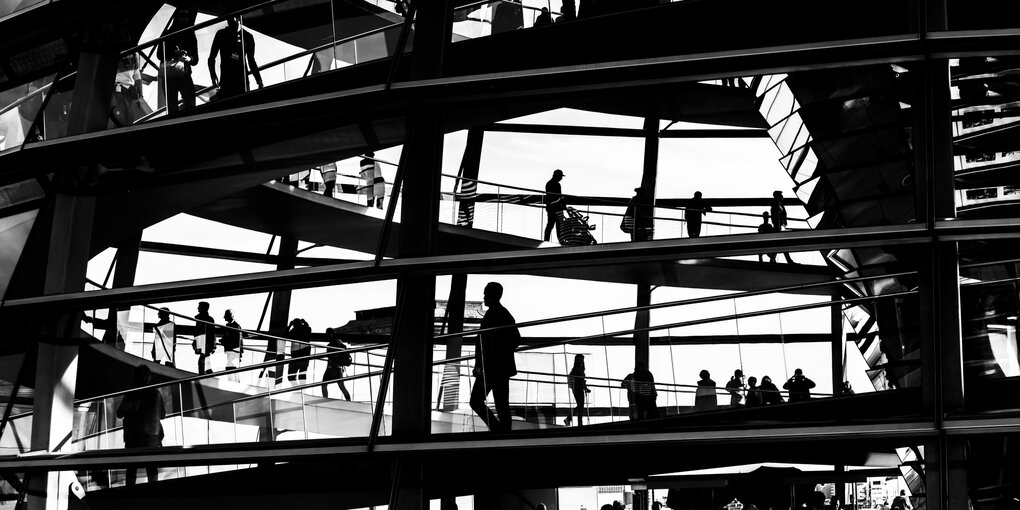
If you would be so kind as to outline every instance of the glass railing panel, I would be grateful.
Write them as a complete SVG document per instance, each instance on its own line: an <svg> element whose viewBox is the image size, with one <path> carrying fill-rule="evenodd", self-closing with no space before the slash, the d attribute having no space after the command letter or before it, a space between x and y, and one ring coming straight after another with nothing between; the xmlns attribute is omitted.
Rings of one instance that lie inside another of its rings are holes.
<svg viewBox="0 0 1020 510"><path fill-rule="evenodd" d="M22 11L31 7L38 6L45 3L48 3L52 0L25 0L21 1L10 1L0 2L0 18Z"/></svg>
<svg viewBox="0 0 1020 510"><path fill-rule="evenodd" d="M54 75L50 75L0 92L0 152L20 146L28 138L33 138L32 134L33 124L43 103L44 98L52 83Z"/></svg>

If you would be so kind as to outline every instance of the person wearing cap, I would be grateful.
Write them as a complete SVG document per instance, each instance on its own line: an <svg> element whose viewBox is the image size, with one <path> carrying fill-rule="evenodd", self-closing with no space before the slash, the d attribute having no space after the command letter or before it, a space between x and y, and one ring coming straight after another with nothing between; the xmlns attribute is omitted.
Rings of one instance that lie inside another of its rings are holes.
<svg viewBox="0 0 1020 510"><path fill-rule="evenodd" d="M560 182L565 175L562 170L556 169L553 173L552 178L546 183L544 201L548 217L547 223L544 234L544 241L550 241L552 231L561 212L567 207L561 189Z"/></svg>

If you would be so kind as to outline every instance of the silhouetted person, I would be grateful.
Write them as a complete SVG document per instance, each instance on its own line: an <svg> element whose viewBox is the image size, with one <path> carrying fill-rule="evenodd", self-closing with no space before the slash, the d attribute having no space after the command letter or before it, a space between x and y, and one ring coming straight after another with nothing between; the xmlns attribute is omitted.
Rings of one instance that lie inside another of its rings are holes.
<svg viewBox="0 0 1020 510"><path fill-rule="evenodd" d="M577 426L582 426L585 403L585 395L591 391L586 383L584 355L580 354L576 354L574 360L574 364L568 376L568 387L572 392L575 402L575 408L574 413L577 417ZM571 426L572 415L568 414L564 421L567 426Z"/></svg>
<svg viewBox="0 0 1020 510"><path fill-rule="evenodd" d="M249 89L248 73L249 69L254 76L258 87L262 89L263 83L255 57L255 42L253 36L241 27L239 16L233 16L227 19L227 26L216 33L213 40L208 61L208 68L213 85L219 88L215 99L225 99L245 92ZM220 59L220 74L216 74L215 65L217 54Z"/></svg>
<svg viewBox="0 0 1020 510"><path fill-rule="evenodd" d="M163 64L160 69L163 85L158 103L161 107L165 103L169 116L177 113L180 109L178 102L183 101L183 109L187 110L195 106L195 90L192 75L192 68L199 60L197 39L192 29L164 40L163 44L157 46L157 56ZM180 7L175 10L170 26L164 31L163 36L194 26L196 10L186 7ZM165 89L165 99L161 94Z"/></svg>
<svg viewBox="0 0 1020 510"><path fill-rule="evenodd" d="M577 18L589 18L597 14L596 9L596 0L580 0L577 13Z"/></svg>
<svg viewBox="0 0 1020 510"><path fill-rule="evenodd" d="M841 390L839 394L846 395L854 395L855 391L853 390L850 381L843 381Z"/></svg>
<svg viewBox="0 0 1020 510"><path fill-rule="evenodd" d="M483 302L488 308L480 324L482 330L499 327L510 326L496 331L484 331L480 332L473 373L476 378L472 391L470 405L491 431L511 431L512 423L509 401L509 381L517 372L514 356L521 339L515 320L508 310L500 302L504 289L498 282L489 282L483 290ZM496 411L495 415L486 404L488 393L492 392Z"/></svg>
<svg viewBox="0 0 1020 510"><path fill-rule="evenodd" d="M520 0L504 0L496 4L493 12L491 32L494 34L516 30L523 27L523 9Z"/></svg>
<svg viewBox="0 0 1020 510"><path fill-rule="evenodd" d="M176 340L175 329L175 325L170 319L169 309L164 307L158 311L158 321L154 328L155 337L153 342L152 357L155 362L164 364L167 366L174 366Z"/></svg>
<svg viewBox="0 0 1020 510"><path fill-rule="evenodd" d="M311 328L305 320L300 318L294 318L289 325L288 336L298 341L296 342L291 342L291 349L290 353L292 360L289 364L287 379L291 381L304 381L307 377L306 373L309 363L309 359L293 359L309 356L311 353Z"/></svg>
<svg viewBox="0 0 1020 510"><path fill-rule="evenodd" d="M235 320L232 311L228 309L224 314L225 326L220 342L225 352L226 358L226 369L228 370L240 367L244 349L241 327ZM231 374L229 377L230 381L239 382L239 378L238 374Z"/></svg>
<svg viewBox="0 0 1020 510"><path fill-rule="evenodd" d="M533 26L537 27L541 26L550 25L553 23L550 11L547 7L542 7L539 16L535 20Z"/></svg>
<svg viewBox="0 0 1020 510"><path fill-rule="evenodd" d="M657 404L657 391L655 387L653 374L648 370L645 362L637 361L633 372L622 381L621 386L627 389L630 408L630 419L635 420L658 417Z"/></svg>
<svg viewBox="0 0 1020 510"><path fill-rule="evenodd" d="M547 213L547 224L545 228L544 240L549 242L554 227L559 216L566 207L566 202L562 194L560 182L565 175L562 170L556 169L553 173L552 178L546 183L545 188L544 202Z"/></svg>
<svg viewBox="0 0 1020 510"><path fill-rule="evenodd" d="M561 16L557 19L557 23L569 21L576 19L577 14L576 9L576 5L575 0L563 0L561 6Z"/></svg>
<svg viewBox="0 0 1020 510"><path fill-rule="evenodd" d="M811 398L810 390L816 386L814 382L803 375L802 369L797 368L794 375L784 384L783 388L789 391L789 402L805 401Z"/></svg>
<svg viewBox="0 0 1020 510"><path fill-rule="evenodd" d="M746 407L757 407L762 405L762 397L760 389L757 385L757 378L753 376L748 378L747 382L748 382L746 402L745 403Z"/></svg>
<svg viewBox="0 0 1020 510"><path fill-rule="evenodd" d="M328 391L329 381L343 378L345 374L345 367L352 365L353 361L350 353L345 352L347 347L335 332L333 328L327 328L325 333L328 341L327 348L331 354L327 357L327 367L323 375L322 382L323 380L322 391L323 397L328 397ZM343 380L336 381L342 394L347 401L351 401L351 396L345 385Z"/></svg>
<svg viewBox="0 0 1020 510"><path fill-rule="evenodd" d="M743 379L744 377L741 370L737 369L726 385L726 390L730 395L730 406L733 407L739 406L744 396L740 393L744 387Z"/></svg>
<svg viewBox="0 0 1020 510"><path fill-rule="evenodd" d="M166 415L163 397L157 388L149 388L130 392L125 395L117 410L117 417L122 419L124 443L126 448L161 447L164 434L160 420L164 419ZM136 366L133 373L136 387L143 387L150 384L151 376L150 368L141 364ZM126 485L134 485L136 480L136 467L130 466L125 473ZM147 465L146 470L147 478L150 483L156 481L158 477L157 467Z"/></svg>
<svg viewBox="0 0 1020 510"><path fill-rule="evenodd" d="M703 201L701 192L697 190L685 211L685 217L687 229L689 237L694 238L700 237L702 225L702 221L707 212L712 211L712 208Z"/></svg>
<svg viewBox="0 0 1020 510"><path fill-rule="evenodd" d="M763 378L760 387L762 398L762 404L776 404L783 403L784 399L780 393L778 388L772 381L770 377L766 375Z"/></svg>
<svg viewBox="0 0 1020 510"><path fill-rule="evenodd" d="M337 175L337 166L335 162L330 162L319 167L320 172L324 183L323 195L331 198L335 187Z"/></svg>
<svg viewBox="0 0 1020 510"><path fill-rule="evenodd" d="M894 498L890 508L890 510L910 510L913 508L911 503L906 495L905 490L900 490L899 495Z"/></svg>
<svg viewBox="0 0 1020 510"><path fill-rule="evenodd" d="M631 241L644 241L653 239L653 207L644 203L643 189L639 187L634 189L635 194L630 201L625 217L625 222L630 216L631 228Z"/></svg>
<svg viewBox="0 0 1020 510"><path fill-rule="evenodd" d="M211 366L207 369L206 360L216 351L216 327L214 319L209 313L210 306L208 302L202 301L198 303L198 309L199 313L195 316L197 330L200 332L195 338L193 345L195 351L198 356L198 374L212 373Z"/></svg>
<svg viewBox="0 0 1020 510"><path fill-rule="evenodd" d="M783 192L778 190L773 192L773 197L770 211L773 228L773 232L782 232L787 225L787 212L784 204L783 203ZM795 263L787 252L783 252L784 255L788 263L793 264Z"/></svg>
<svg viewBox="0 0 1020 510"><path fill-rule="evenodd" d="M697 387L695 397L695 411L704 411L715 410L718 405L716 390L716 382L710 378L710 373L706 370L702 370L699 374L700 379L697 383Z"/></svg>
<svg viewBox="0 0 1020 510"><path fill-rule="evenodd" d="M770 215L768 211L762 212L763 223L758 226L758 233L771 233L775 231L770 221ZM776 263L776 253L771 252L764 254L768 256L770 263ZM763 254L758 254L759 262L763 262Z"/></svg>
<svg viewBox="0 0 1020 510"><path fill-rule="evenodd" d="M383 209L383 201L385 193L385 180L381 170L380 164L376 161L374 152L367 152L360 163L360 175L364 185L362 192L366 195L367 199L366 206L370 207L374 206L379 209Z"/></svg>

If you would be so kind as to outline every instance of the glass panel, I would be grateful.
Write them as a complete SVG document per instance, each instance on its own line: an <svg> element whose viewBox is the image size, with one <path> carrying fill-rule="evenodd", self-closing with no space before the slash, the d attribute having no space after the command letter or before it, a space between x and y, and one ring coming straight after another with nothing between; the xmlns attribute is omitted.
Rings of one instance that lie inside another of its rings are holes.
<svg viewBox="0 0 1020 510"><path fill-rule="evenodd" d="M0 93L0 137L0 151L20 146L29 136L33 122L36 118L41 107L46 93L53 80L52 75L31 82L8 89Z"/></svg>

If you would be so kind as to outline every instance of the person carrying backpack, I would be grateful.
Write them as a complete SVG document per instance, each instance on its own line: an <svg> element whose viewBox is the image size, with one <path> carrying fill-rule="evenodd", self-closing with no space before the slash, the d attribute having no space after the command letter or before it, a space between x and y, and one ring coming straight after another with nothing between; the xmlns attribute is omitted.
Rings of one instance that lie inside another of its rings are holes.
<svg viewBox="0 0 1020 510"><path fill-rule="evenodd" d="M331 353L327 358L327 367L323 375L322 393L324 398L328 398L328 388L330 381L341 379L336 381L344 397L348 402L352 399L342 379L345 374L345 368L353 364L353 359L350 353L346 352L347 346L341 341L339 337L332 328L327 328L325 333L328 341L327 348Z"/></svg>

